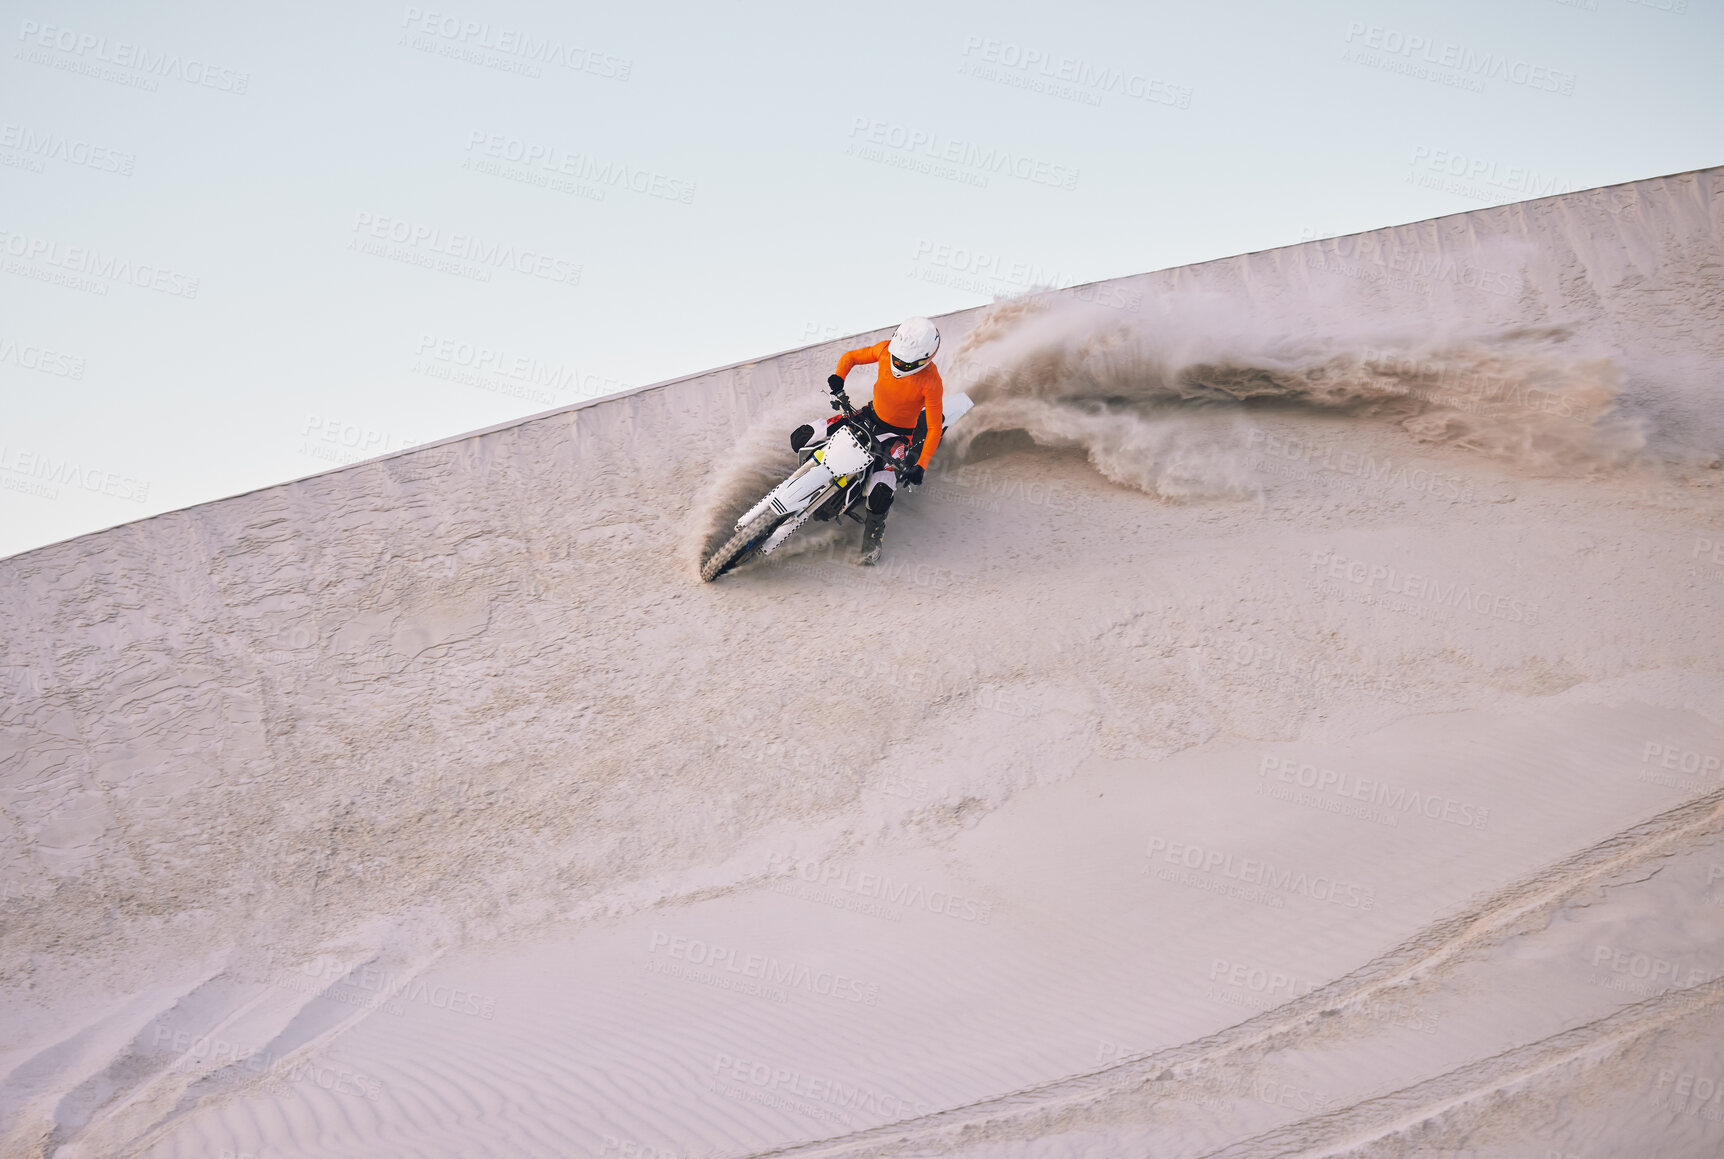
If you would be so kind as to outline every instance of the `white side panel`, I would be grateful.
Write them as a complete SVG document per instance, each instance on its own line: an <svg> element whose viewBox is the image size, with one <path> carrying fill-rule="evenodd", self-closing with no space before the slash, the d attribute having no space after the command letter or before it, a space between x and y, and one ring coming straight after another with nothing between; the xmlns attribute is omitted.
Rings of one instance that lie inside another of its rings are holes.
<svg viewBox="0 0 1724 1159"><path fill-rule="evenodd" d="M973 408L974 402L965 392L957 391L945 395L942 402L943 430L948 429Z"/></svg>

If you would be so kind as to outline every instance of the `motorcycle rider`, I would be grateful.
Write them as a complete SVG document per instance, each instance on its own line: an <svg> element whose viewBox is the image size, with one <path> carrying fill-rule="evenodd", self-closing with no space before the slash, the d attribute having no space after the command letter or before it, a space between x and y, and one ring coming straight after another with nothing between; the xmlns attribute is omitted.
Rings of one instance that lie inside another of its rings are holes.
<svg viewBox="0 0 1724 1159"><path fill-rule="evenodd" d="M846 375L859 363L885 364L891 376L877 371L872 401L857 412L872 418L886 466L872 473L866 483L867 507L859 564L874 565L880 556L884 525L893 500L899 471L909 485L921 485L926 467L939 445L943 422L943 382L933 359L941 340L934 322L922 316L905 319L889 340L842 354L827 384L834 397L844 390ZM917 417L926 411L926 436L917 462L904 467L901 460L913 438ZM800 453L814 438L814 428L804 424L791 434L792 448ZM828 420L821 442L839 419Z"/></svg>

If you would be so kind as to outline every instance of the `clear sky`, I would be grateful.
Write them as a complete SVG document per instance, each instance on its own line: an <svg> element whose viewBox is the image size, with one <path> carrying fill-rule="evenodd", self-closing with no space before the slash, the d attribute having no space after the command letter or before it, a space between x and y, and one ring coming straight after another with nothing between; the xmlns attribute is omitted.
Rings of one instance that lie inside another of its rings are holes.
<svg viewBox="0 0 1724 1159"><path fill-rule="evenodd" d="M0 133L0 555L638 385L1050 285L1072 284L1724 162L1724 18L1719 0L1456 0L1064 4L566 4L541 0L247 4L4 0Z"/></svg>

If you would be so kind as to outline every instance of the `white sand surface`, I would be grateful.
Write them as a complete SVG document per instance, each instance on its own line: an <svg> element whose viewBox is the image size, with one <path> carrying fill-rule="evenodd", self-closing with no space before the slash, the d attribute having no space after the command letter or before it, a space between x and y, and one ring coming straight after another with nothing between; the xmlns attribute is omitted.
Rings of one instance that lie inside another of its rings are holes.
<svg viewBox="0 0 1724 1159"><path fill-rule="evenodd" d="M973 1156L1719 1156L1724 1140L1724 170L1705 170L1150 274L944 318L946 381L977 399L922 487L893 510L881 568L854 568L855 532L817 529L779 555L702 586L691 562L789 461L787 430L818 410L839 341L697 376L0 559L5 723L0 761L0 1154L63 1157L968 1155Z"/></svg>

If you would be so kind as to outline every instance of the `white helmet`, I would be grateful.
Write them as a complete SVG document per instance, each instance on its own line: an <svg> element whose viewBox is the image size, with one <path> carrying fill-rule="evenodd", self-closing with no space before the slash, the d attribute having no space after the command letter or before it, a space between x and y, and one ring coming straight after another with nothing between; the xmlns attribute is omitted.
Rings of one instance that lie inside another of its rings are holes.
<svg viewBox="0 0 1724 1159"><path fill-rule="evenodd" d="M895 331L888 345L892 375L900 378L918 372L930 363L940 343L940 334L933 322L925 317L911 317L903 322Z"/></svg>

